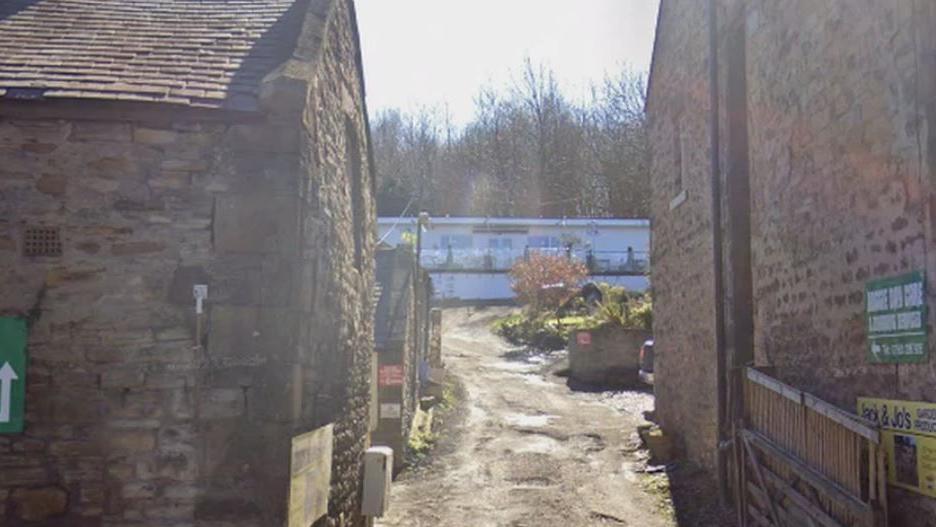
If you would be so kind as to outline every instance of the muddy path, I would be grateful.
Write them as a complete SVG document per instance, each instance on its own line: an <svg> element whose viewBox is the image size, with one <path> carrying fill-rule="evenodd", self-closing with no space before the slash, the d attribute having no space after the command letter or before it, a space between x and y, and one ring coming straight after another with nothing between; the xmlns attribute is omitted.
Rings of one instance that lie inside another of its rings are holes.
<svg viewBox="0 0 936 527"><path fill-rule="evenodd" d="M447 368L464 385L463 418L448 432L429 466L403 474L394 485L389 515L376 523L383 527L592 526L621 525L651 527L675 526L672 516L649 489L638 472L636 425L642 421L642 412L653 408L652 396L641 392L592 393L569 390L564 380L548 373L542 359L524 354L490 333L490 322L506 311L498 307L483 310L451 309L444 313L443 355Z"/></svg>

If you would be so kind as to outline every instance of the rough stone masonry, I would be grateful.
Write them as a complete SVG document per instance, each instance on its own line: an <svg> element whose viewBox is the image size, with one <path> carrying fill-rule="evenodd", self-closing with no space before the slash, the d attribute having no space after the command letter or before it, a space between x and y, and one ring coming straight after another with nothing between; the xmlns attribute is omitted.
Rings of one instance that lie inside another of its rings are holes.
<svg viewBox="0 0 936 527"><path fill-rule="evenodd" d="M0 5L0 288L0 316L23 317L29 324L25 433L0 436L0 524L7 526L239 526L284 525L287 506L291 437L330 423L336 424L328 525L358 525L360 456L367 444L371 378L374 196L355 13L351 0L251 0L240 2L108 0L92 4L77 0L13 0ZM193 285L207 285L208 297L202 315L196 314Z"/></svg>
<svg viewBox="0 0 936 527"><path fill-rule="evenodd" d="M428 273L417 265L415 249L412 245L404 244L394 249L377 250L376 263L376 274L381 293L376 306L375 321L375 347L378 372L378 423L372 434L373 445L392 447L394 451L394 470L403 468L406 448L422 392L424 377L428 371L431 324L429 307L432 285Z"/></svg>
<svg viewBox="0 0 936 527"><path fill-rule="evenodd" d="M932 133L936 114L936 41L932 30L936 15L932 2L871 0L860 2L718 0L720 164L717 175L722 181L725 286L729 354L747 345L755 365L771 367L780 379L855 412L857 396L936 402L932 328L929 333L930 360L916 364L872 364L868 362L864 291L869 280L920 271L934 284L934 182L936 178L936 134ZM704 1L663 0L651 74L648 108L653 149L653 240L657 411L663 424L680 437L690 457L711 468L715 461L717 409L712 233L709 39ZM936 511L936 500L891 488L891 522L895 525L931 525ZM934 327L935 288L928 286L929 326Z"/></svg>

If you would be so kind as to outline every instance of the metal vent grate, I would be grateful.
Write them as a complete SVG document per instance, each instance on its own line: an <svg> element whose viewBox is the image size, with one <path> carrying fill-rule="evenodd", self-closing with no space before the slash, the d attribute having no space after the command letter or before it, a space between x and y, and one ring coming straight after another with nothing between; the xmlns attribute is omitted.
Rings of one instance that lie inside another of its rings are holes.
<svg viewBox="0 0 936 527"><path fill-rule="evenodd" d="M59 227L27 227L24 232L24 243L23 245L24 255L28 257L58 257L62 255L62 245Z"/></svg>

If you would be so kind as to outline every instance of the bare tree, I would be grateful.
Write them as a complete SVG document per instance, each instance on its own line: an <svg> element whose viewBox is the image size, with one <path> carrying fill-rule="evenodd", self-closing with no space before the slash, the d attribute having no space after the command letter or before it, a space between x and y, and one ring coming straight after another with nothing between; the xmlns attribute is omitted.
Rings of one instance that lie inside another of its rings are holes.
<svg viewBox="0 0 936 527"><path fill-rule="evenodd" d="M590 142L597 164L596 171L603 180L609 199L609 208L615 215L645 217L649 211L650 186L649 175L650 152L645 113L646 84L643 77L626 71L616 78L606 80L600 90L593 90L592 123L588 128L594 136Z"/></svg>
<svg viewBox="0 0 936 527"><path fill-rule="evenodd" d="M380 180L378 201L380 214L400 214L410 205L437 215L452 214L511 216L646 216L649 191L646 125L643 109L645 88L642 76L626 73L593 87L590 101L578 105L564 97L552 72L527 60L520 80L504 91L484 87L476 98L476 117L464 128L456 130L446 112L423 110L408 116L395 111L379 113L373 125L374 148Z"/></svg>

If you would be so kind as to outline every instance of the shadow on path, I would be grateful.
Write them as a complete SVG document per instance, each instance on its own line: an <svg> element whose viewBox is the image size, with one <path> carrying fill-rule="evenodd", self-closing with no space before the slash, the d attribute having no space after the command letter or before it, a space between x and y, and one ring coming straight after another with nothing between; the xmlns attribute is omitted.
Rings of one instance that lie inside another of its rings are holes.
<svg viewBox="0 0 936 527"><path fill-rule="evenodd" d="M719 504L718 485L708 472L689 462L681 461L667 465L664 478L668 481L669 492L678 526L737 527L735 510L723 507Z"/></svg>

